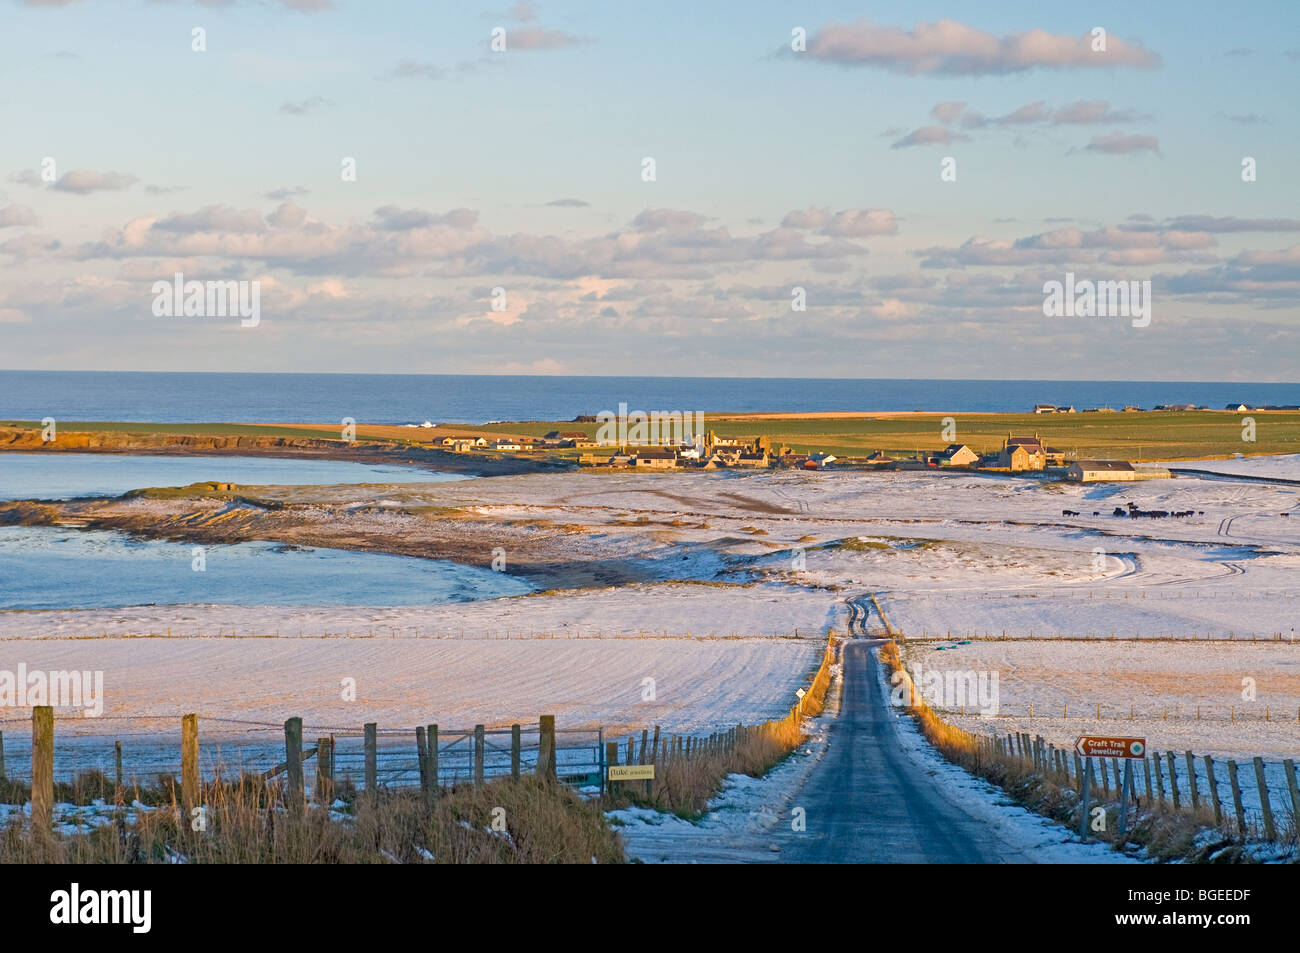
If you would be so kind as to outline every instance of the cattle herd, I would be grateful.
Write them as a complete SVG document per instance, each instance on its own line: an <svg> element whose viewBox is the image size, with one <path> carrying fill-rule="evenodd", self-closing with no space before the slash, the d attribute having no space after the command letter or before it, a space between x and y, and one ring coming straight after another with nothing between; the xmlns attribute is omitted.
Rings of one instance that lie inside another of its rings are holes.
<svg viewBox="0 0 1300 953"><path fill-rule="evenodd" d="M1204 515L1204 511L1189 510L1183 511L1153 510L1142 510L1135 503L1129 502L1124 507L1119 506L1115 507L1111 515L1116 517L1145 518L1181 518L1199 515ZM1082 516L1081 512L1065 509L1061 512L1063 516ZM1101 516L1101 511L1094 511L1092 516Z"/></svg>

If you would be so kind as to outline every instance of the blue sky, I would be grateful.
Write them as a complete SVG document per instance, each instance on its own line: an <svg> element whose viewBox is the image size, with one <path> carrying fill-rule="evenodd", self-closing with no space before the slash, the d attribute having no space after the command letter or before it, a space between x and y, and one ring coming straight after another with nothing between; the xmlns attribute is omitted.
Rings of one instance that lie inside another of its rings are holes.
<svg viewBox="0 0 1300 953"><path fill-rule="evenodd" d="M51 368L1008 377L1294 380L1300 345L1300 201L1296 90L1300 85L1300 7L1280 1L1231 10L1206 3L1089 4L561 3L463 5L335 1L196 3L74 1L6 6L0 58L6 64L0 182L0 366ZM1071 270L1081 279L1152 280L1154 321L1145 329L1111 318L1063 321L1042 316L1042 284ZM260 281L263 322L253 329L218 318L163 319L151 314L151 285L181 269L189 279ZM1109 52L1090 57L1082 45L1093 26L1107 29ZM808 311L790 311L792 287L807 289ZM341 157L357 159L357 181L340 180ZM491 288L506 289L508 311L490 311ZM506 30L506 53L488 50L493 27ZM807 30L808 51L790 51L792 28ZM1257 181L1241 181L1242 157L1258 160ZM939 179L943 157L956 158L956 182ZM655 157L657 181L641 181L642 157ZM38 179L43 158L56 159L56 182ZM192 28L206 30L206 53L191 50Z"/></svg>

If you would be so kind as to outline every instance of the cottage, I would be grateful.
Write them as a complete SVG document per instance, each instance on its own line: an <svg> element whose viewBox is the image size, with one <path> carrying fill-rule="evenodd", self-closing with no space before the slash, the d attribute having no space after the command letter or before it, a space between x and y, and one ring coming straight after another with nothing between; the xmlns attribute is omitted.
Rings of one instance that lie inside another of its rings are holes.
<svg viewBox="0 0 1300 953"><path fill-rule="evenodd" d="M1047 404L1042 403L1034 405L1034 414L1049 414L1057 412L1057 407L1053 404Z"/></svg>
<svg viewBox="0 0 1300 953"><path fill-rule="evenodd" d="M969 466L979 462L979 455L966 445L962 444L951 444L940 453L937 461L940 466Z"/></svg>
<svg viewBox="0 0 1300 953"><path fill-rule="evenodd" d="M639 469L668 469L676 467L678 462L677 453L670 449L652 448L654 449L639 449L633 459L633 466Z"/></svg>

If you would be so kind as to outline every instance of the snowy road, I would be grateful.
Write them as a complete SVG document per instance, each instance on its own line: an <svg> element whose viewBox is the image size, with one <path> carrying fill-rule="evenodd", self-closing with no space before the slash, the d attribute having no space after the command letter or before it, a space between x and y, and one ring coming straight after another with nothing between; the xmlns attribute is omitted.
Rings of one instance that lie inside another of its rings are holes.
<svg viewBox="0 0 1300 953"><path fill-rule="evenodd" d="M794 801L806 811L806 832L785 831L779 838L783 863L977 863L1022 862L1028 859L1006 845L998 831L945 797L939 784L899 745L894 715L877 689L873 640L859 639L844 643L844 689L840 715L829 728L829 748Z"/></svg>

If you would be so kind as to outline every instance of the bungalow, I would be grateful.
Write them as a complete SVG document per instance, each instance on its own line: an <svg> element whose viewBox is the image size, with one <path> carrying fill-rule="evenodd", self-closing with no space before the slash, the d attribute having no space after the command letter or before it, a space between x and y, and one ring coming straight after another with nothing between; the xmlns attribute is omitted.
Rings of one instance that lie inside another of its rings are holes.
<svg viewBox="0 0 1300 953"><path fill-rule="evenodd" d="M1132 464L1126 461L1112 460L1076 460L1068 467L1067 478L1077 482L1120 481L1131 481L1140 478Z"/></svg>
<svg viewBox="0 0 1300 953"><path fill-rule="evenodd" d="M490 449L498 451L518 451L524 449L523 445L519 441L508 438L499 438L489 445Z"/></svg>
<svg viewBox="0 0 1300 953"><path fill-rule="evenodd" d="M1040 403L1034 405L1034 414L1047 414L1056 413L1057 409L1056 405Z"/></svg>
<svg viewBox="0 0 1300 953"><path fill-rule="evenodd" d="M831 454L822 452L817 452L809 455L808 462L818 469L825 468L836 461L838 458Z"/></svg>
<svg viewBox="0 0 1300 953"><path fill-rule="evenodd" d="M1243 403L1235 405L1230 404L1226 406L1225 410L1236 412L1248 412L1252 410L1251 406Z"/></svg>
<svg viewBox="0 0 1300 953"><path fill-rule="evenodd" d="M676 468L678 461L677 454L673 449L647 448L645 449L638 449L633 460L633 466L639 469L665 469Z"/></svg>

